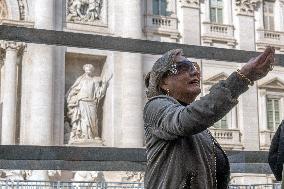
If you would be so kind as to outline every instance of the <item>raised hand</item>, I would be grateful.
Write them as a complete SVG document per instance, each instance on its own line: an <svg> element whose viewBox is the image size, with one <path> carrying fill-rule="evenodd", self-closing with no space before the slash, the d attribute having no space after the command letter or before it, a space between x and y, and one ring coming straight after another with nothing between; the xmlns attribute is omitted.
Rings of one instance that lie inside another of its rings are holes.
<svg viewBox="0 0 284 189"><path fill-rule="evenodd" d="M248 63L243 66L240 71L245 76L252 81L255 81L260 79L266 76L269 71L273 70L273 68L275 64L275 57L274 59L275 53L275 49L272 47L267 47L263 53L262 53L258 56L249 60Z"/></svg>

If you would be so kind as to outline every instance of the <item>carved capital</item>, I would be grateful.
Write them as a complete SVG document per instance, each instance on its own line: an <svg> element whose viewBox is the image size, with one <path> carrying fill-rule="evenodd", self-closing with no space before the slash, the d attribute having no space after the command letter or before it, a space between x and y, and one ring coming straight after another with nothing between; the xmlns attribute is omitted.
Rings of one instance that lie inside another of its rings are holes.
<svg viewBox="0 0 284 189"><path fill-rule="evenodd" d="M246 15L249 16L253 16L254 14L255 8L256 8L258 4L262 2L262 0L237 0L235 1L236 5L236 10L238 14Z"/></svg>
<svg viewBox="0 0 284 189"><path fill-rule="evenodd" d="M200 4L199 0L179 0L180 4L181 2L181 7L198 8L199 8Z"/></svg>
<svg viewBox="0 0 284 189"><path fill-rule="evenodd" d="M14 50L18 51L23 50L26 46L26 44L21 42L7 41L1 41L0 43L2 48L6 50Z"/></svg>

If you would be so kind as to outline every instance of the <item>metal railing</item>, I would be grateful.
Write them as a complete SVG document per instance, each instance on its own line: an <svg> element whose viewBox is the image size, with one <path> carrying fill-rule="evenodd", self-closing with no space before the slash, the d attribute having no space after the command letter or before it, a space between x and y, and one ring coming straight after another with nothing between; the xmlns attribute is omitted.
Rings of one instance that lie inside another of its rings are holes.
<svg viewBox="0 0 284 189"><path fill-rule="evenodd" d="M144 185L143 183L131 182L68 182L54 181L56 182L48 181L14 181L6 180L4 181L0 181L0 188L7 189L11 188L12 189L144 189Z"/></svg>
<svg viewBox="0 0 284 189"><path fill-rule="evenodd" d="M276 183L274 184L263 184L247 185L231 185L230 184L229 189L281 189L281 185L280 183Z"/></svg>
<svg viewBox="0 0 284 189"><path fill-rule="evenodd" d="M144 189L144 185L143 183L135 182L66 182L58 181L54 182L50 181L14 181L6 180L4 181L0 181L0 188L7 189L9 188L14 189ZM281 189L281 185L280 183L277 183L273 184L266 184L244 185L231 185L230 184L229 189Z"/></svg>

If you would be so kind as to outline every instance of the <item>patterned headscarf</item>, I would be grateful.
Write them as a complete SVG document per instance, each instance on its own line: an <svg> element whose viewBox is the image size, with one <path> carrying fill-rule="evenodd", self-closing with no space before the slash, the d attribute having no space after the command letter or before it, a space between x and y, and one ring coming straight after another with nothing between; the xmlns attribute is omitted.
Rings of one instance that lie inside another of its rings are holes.
<svg viewBox="0 0 284 189"><path fill-rule="evenodd" d="M151 71L146 75L145 82L147 89L146 93L148 98L149 98L163 94L164 94L162 89L159 86L159 85L164 74L172 68L172 66L175 62L175 57L180 54L181 55L183 55L183 53L182 49L174 49L167 52L160 58L155 62L153 66Z"/></svg>

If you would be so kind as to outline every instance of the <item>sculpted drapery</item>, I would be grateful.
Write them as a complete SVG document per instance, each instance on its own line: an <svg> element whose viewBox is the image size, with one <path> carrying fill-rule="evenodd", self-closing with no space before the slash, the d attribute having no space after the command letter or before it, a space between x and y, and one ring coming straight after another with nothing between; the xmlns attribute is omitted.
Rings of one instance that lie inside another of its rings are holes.
<svg viewBox="0 0 284 189"><path fill-rule="evenodd" d="M68 110L67 115L69 118L71 123L72 129L70 137L69 143L73 141L80 140L88 140L92 139L96 140L100 139L99 135L98 126L98 105L100 101L104 96L106 91L107 86L107 82L105 82L93 76L94 71L94 67L90 64L85 64L84 69L85 73L76 80L69 90L67 94L67 108Z"/></svg>
<svg viewBox="0 0 284 189"><path fill-rule="evenodd" d="M103 1L101 0L69 0L68 3L67 20L70 21L90 22L93 22L101 19L101 12L103 4Z"/></svg>

